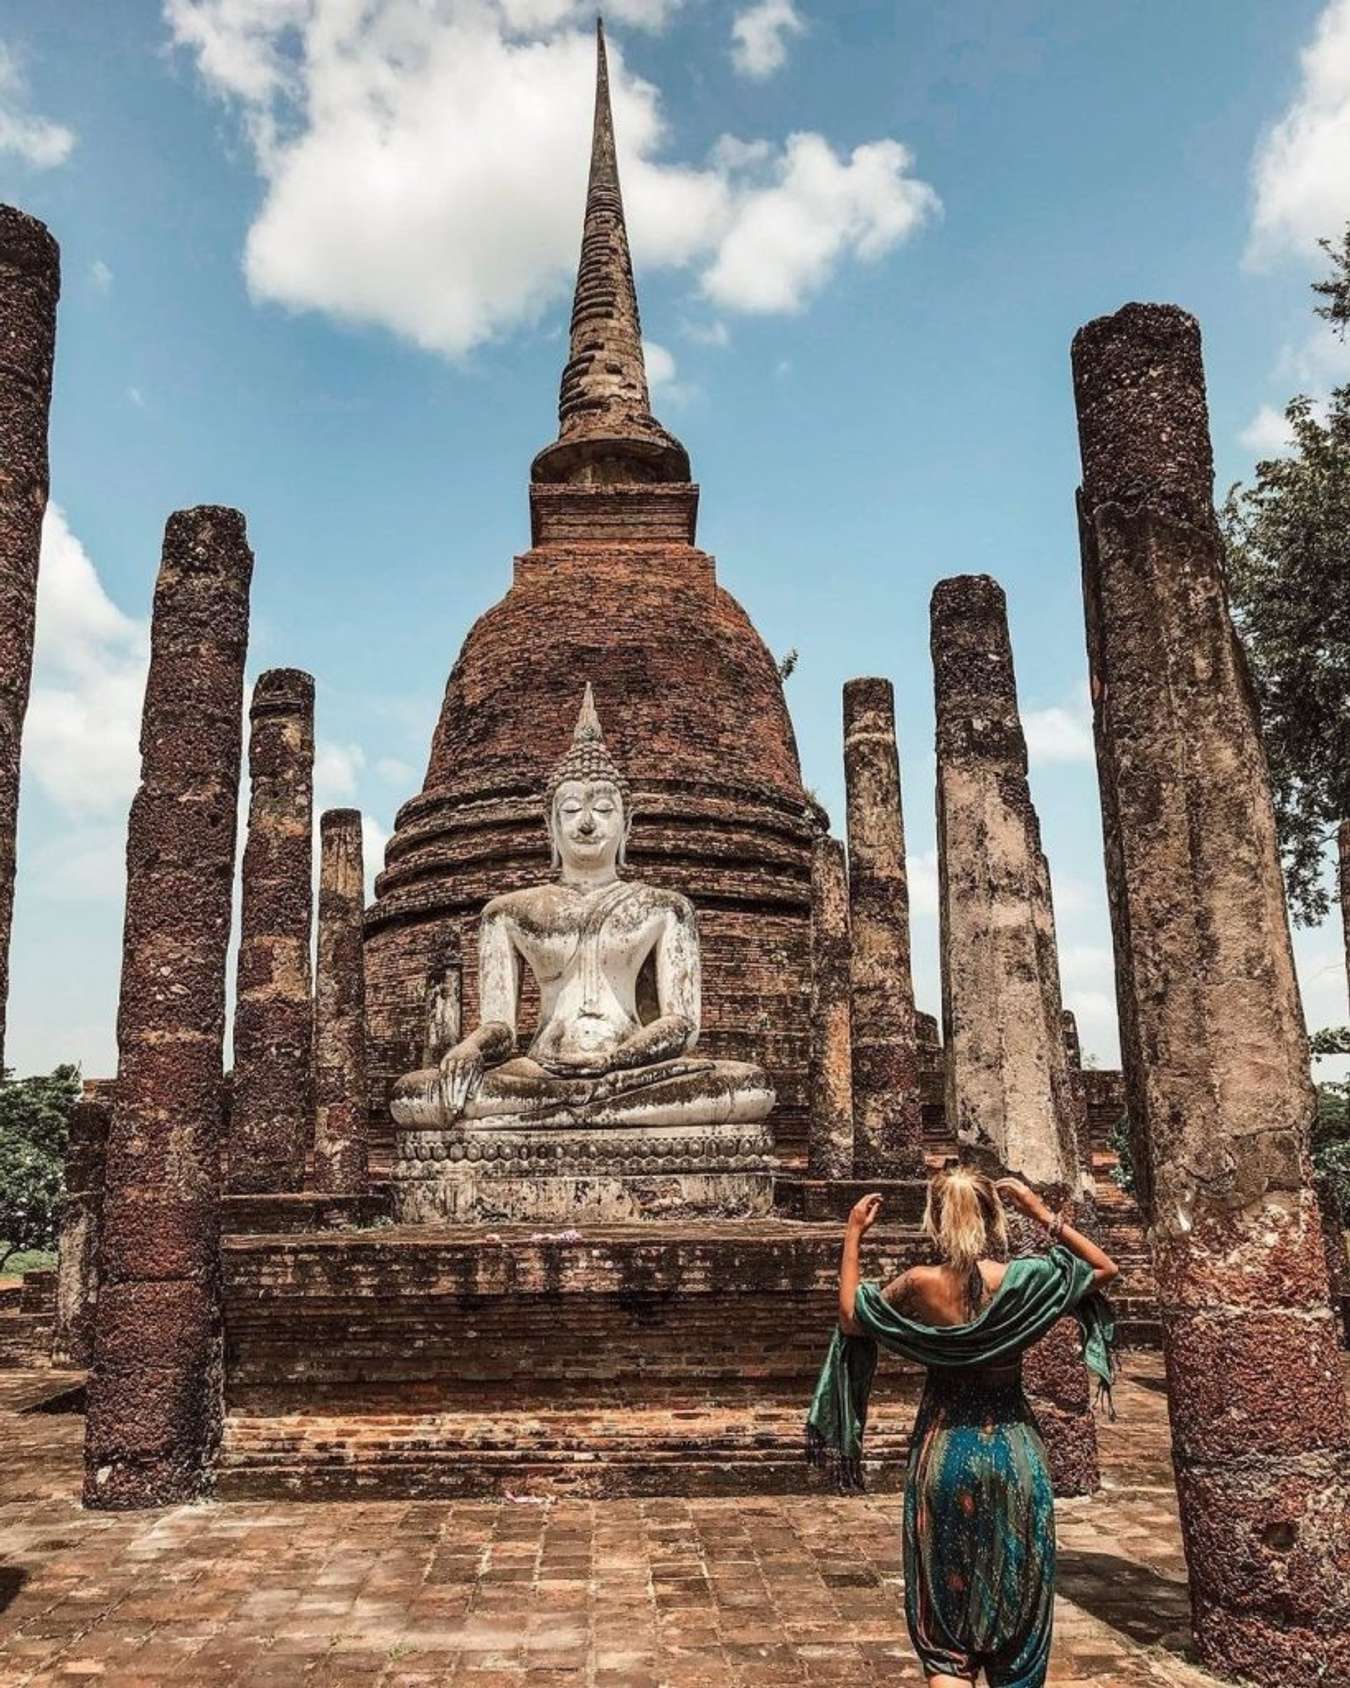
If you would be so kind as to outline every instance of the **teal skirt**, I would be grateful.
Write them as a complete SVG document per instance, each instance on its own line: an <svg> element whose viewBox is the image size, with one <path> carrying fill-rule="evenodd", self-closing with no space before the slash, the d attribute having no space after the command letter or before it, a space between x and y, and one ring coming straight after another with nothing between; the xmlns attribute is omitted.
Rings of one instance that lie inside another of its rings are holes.
<svg viewBox="0 0 1350 1688"><path fill-rule="evenodd" d="M924 1671L972 1679L982 1670L995 1688L1039 1688L1046 1682L1052 1633L1055 1550L1053 1495L1042 1439L1017 1375L931 1370L911 1441L904 1510L903 1555L907 1624Z"/></svg>

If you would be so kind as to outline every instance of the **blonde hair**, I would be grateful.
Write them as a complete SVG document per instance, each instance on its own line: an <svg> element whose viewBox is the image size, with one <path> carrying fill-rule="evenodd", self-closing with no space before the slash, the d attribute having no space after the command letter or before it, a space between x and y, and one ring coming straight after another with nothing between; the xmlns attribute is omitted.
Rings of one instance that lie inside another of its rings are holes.
<svg viewBox="0 0 1350 1688"><path fill-rule="evenodd" d="M1006 1220L998 1192L989 1176L969 1168L956 1166L936 1174L929 1183L922 1225L925 1235L933 1242L944 1261L965 1275L982 1256L1006 1254L1008 1243Z"/></svg>

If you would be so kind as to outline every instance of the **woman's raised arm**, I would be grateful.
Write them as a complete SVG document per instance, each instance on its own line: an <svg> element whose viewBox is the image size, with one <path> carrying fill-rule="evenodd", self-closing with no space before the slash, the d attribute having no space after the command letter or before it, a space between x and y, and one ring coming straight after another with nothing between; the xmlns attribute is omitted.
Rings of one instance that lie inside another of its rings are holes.
<svg viewBox="0 0 1350 1688"><path fill-rule="evenodd" d="M1060 1242L1074 1254L1094 1269L1093 1288L1102 1289L1118 1275L1119 1267L1109 1256L1089 1239L1055 1215L1044 1200L1019 1179L1009 1177L997 1180L996 1188L1022 1212L1049 1230L1052 1240Z"/></svg>
<svg viewBox="0 0 1350 1688"><path fill-rule="evenodd" d="M863 1334L854 1319L854 1302L860 1278L860 1242L879 1216L883 1200L881 1194L869 1194L860 1199L853 1208L846 1223L839 1273L839 1324L846 1335Z"/></svg>

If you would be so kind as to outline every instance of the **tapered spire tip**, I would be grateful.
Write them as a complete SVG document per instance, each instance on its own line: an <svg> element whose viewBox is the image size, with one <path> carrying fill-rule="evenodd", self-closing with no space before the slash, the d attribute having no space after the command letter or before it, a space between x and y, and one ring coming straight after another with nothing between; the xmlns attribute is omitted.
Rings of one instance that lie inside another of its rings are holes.
<svg viewBox="0 0 1350 1688"><path fill-rule="evenodd" d="M531 471L534 480L579 482L688 481L688 453L652 416L642 345L640 319L619 178L602 16L597 15L594 119L582 241L570 331L570 354L561 379L558 440L538 455Z"/></svg>

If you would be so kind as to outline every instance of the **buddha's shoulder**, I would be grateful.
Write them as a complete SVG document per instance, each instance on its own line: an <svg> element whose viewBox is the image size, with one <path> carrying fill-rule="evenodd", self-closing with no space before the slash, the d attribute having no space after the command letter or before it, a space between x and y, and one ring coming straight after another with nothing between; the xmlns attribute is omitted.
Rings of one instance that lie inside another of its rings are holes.
<svg viewBox="0 0 1350 1688"><path fill-rule="evenodd" d="M640 883L633 886L634 890L640 893L645 907L651 910L667 913L682 922L693 922L695 918L693 906L689 900L679 892L664 888Z"/></svg>
<svg viewBox="0 0 1350 1688"><path fill-rule="evenodd" d="M504 917L519 917L549 906L555 899L549 895L556 889L552 886L539 886L514 890L500 894L492 899L484 906L482 917L484 921Z"/></svg>

